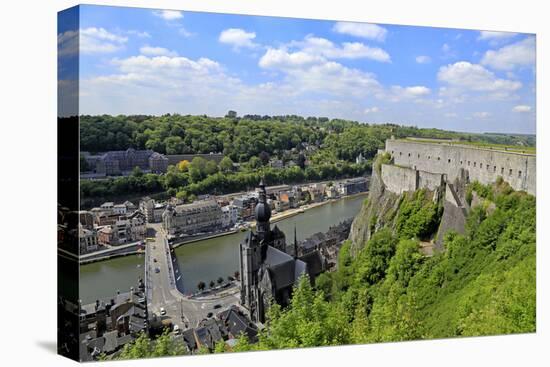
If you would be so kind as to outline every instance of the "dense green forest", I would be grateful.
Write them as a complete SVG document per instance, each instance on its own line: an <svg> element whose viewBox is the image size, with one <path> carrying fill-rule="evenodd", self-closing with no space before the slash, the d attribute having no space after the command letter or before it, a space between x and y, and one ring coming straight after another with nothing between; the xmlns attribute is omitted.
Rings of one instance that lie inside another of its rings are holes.
<svg viewBox="0 0 550 367"><path fill-rule="evenodd" d="M445 237L445 250L430 257L423 256L419 250L419 239L437 227L432 224L440 219L440 211L423 189L409 194L401 201L397 215L397 228L393 231L386 227L377 231L356 256L352 256L349 241L340 249L337 272L321 274L313 287L307 277L303 277L295 288L290 307L282 309L276 304L269 309L267 326L260 334L258 343L251 344L243 336L234 348L228 348L223 342L216 346L215 352L260 350L438 338L534 332L536 327L536 243L535 197L522 192L515 192L503 180L488 187L475 182L467 189L481 197L482 204L473 208L468 215L465 235L448 232ZM133 347L129 346L126 355L130 356Z"/></svg>
<svg viewBox="0 0 550 367"><path fill-rule="evenodd" d="M477 134L446 131L437 129L422 129L415 127L386 124L375 125L340 119L329 119L325 117L271 116L246 115L242 117L230 117L218 118L214 117L171 114L160 116L116 116L104 115L92 116L84 115L80 117L80 146L82 151L97 152L112 150L123 150L131 147L137 149L151 149L161 153L172 154L220 152L237 162L247 162L251 157L258 156L263 152L283 157L284 151L294 148L302 148L304 143L311 145L323 145L329 154L323 155L323 158L338 159L353 161L359 152L368 157L373 157L378 148L382 148L384 141L392 135L399 137L453 138L465 141L498 144L534 146L535 138L531 135Z"/></svg>
<svg viewBox="0 0 550 367"><path fill-rule="evenodd" d="M201 194L219 194L244 190L254 187L261 176L265 176L268 184L298 183L358 176L370 172L372 160L378 149L384 147L385 140L393 136L398 137L449 138L471 142L516 145L534 145L534 137L526 135L471 134L386 124L378 125L365 124L347 120L294 116L262 116L252 115L218 118L202 116L166 115L160 116L80 116L80 141L81 151L98 152L131 148L148 149L167 154L222 152L226 157L218 164L199 159L169 169L167 174L145 174L137 170L132 176L81 182L81 196L82 200L97 198L108 198L164 192L168 195L190 200ZM293 162L295 166L274 169L269 164L271 158L277 158L286 163ZM367 161L356 165L355 160L360 153ZM81 167L86 168L85 160L81 159Z"/></svg>

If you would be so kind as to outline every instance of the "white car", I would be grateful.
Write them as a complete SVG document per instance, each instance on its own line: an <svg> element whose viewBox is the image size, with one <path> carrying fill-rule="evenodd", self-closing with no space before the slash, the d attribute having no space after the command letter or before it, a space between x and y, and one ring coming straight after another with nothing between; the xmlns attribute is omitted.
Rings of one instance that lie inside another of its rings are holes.
<svg viewBox="0 0 550 367"><path fill-rule="evenodd" d="M160 315L162 316L166 315L166 311L162 306L160 309Z"/></svg>

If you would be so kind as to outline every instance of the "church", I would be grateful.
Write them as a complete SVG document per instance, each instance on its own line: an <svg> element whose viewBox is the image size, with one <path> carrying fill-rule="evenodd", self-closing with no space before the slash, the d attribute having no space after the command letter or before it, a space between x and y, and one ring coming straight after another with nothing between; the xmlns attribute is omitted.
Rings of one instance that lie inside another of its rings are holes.
<svg viewBox="0 0 550 367"><path fill-rule="evenodd" d="M259 185L259 201L255 208L256 231L249 231L240 246L241 304L249 311L251 320L255 322L265 322L265 314L272 299L283 307L289 304L293 287L302 274L309 274L310 278L323 270L317 266L313 267L318 269L314 274L309 271L307 262L295 256L298 254L296 237L294 241L293 257L286 252L286 241L285 234L275 225L272 230L270 224L271 208L267 200L265 185L262 179ZM321 255L317 253L316 263L322 262Z"/></svg>

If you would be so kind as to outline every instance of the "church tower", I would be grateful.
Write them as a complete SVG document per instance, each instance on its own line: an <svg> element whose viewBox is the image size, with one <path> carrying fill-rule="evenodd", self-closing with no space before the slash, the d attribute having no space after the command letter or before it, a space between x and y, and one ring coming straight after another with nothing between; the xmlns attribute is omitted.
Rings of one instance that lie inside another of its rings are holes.
<svg viewBox="0 0 550 367"><path fill-rule="evenodd" d="M256 226L258 236L260 241L269 242L270 238L270 224L271 210L270 206L267 202L267 195L264 182L262 178L259 185L260 189L259 196L259 201L255 208L255 212Z"/></svg>
<svg viewBox="0 0 550 367"><path fill-rule="evenodd" d="M258 285L260 281L258 278L259 271L265 259L270 236L270 225L271 209L267 201L267 196L263 179L260 183L259 201L255 209L256 229L256 233L249 231L245 239L240 245L240 263L241 285L241 304L247 308L250 312L251 318L256 321L260 319L259 315L263 314L262 303L262 297Z"/></svg>

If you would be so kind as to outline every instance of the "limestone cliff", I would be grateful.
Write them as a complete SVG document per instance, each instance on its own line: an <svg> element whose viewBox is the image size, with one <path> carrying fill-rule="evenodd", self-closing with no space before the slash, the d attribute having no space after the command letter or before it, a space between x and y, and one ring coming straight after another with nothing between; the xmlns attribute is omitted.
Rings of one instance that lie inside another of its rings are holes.
<svg viewBox="0 0 550 367"><path fill-rule="evenodd" d="M400 202L400 196L387 190L381 177L381 172L380 167L383 159L380 155L375 162L370 184L369 195L352 224L349 238L352 242L352 253L356 253L359 249L363 247L365 242L370 239L372 233L381 228L387 226L393 227L395 218Z"/></svg>
<svg viewBox="0 0 550 367"><path fill-rule="evenodd" d="M383 169L392 167L383 165L389 162L389 158L382 155L376 159L371 180L369 195L352 224L349 238L352 243L351 249L354 254L370 239L373 233L384 227L396 230L397 221L404 202L411 200L415 193L414 189L405 189L402 182L398 182L400 177L387 174ZM430 246L437 250L442 250L444 234L451 230L463 233L469 207L465 198L465 189L467 181L467 177L463 175L450 183L446 182L442 179L437 185L429 184L423 184L422 180L416 180L416 189L423 189L426 203L433 202L439 209L436 225L429 238L421 238ZM421 179L424 172L415 176ZM397 182L384 182L391 179Z"/></svg>

